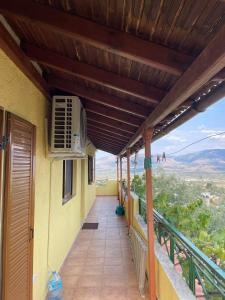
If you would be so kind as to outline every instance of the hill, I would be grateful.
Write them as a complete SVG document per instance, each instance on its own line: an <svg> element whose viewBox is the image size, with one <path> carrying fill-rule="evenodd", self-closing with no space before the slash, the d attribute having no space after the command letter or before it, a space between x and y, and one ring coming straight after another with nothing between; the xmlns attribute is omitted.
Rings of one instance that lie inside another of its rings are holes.
<svg viewBox="0 0 225 300"><path fill-rule="evenodd" d="M153 168L156 173L158 169L163 169L167 172L176 173L184 175L196 175L225 174L225 149L209 149L205 150L171 157L167 157L166 162L157 163L155 155L153 158ZM99 160L96 166L97 174L101 175L101 177L115 176L116 170L115 157L111 156L112 157L103 158ZM138 155L136 169L136 173L143 173L144 158L144 154L140 152ZM131 164L132 174L134 171L134 158L131 158ZM126 165L126 161L124 158L124 168Z"/></svg>

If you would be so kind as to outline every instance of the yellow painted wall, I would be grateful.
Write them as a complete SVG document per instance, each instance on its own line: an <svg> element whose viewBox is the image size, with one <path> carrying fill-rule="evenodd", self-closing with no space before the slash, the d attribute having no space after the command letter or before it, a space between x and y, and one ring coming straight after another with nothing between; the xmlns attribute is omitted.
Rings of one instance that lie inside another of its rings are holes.
<svg viewBox="0 0 225 300"><path fill-rule="evenodd" d="M101 183L99 183L96 187L96 194L100 196L114 196L118 194L117 181L115 180L108 180Z"/></svg>
<svg viewBox="0 0 225 300"><path fill-rule="evenodd" d="M95 184L88 185L87 180L87 159L81 162L81 160L76 160L74 168L75 175L74 177L76 189L74 198L62 206L62 181L63 161L52 161L45 157L45 124L44 120L47 110L45 98L40 92L3 52L0 49L0 105L6 110L19 116L35 125L37 130L36 149L35 195L34 254L34 275L33 300L45 300L50 269L55 270L59 270L79 230L82 220L82 204L85 203L84 214L86 216L95 198ZM95 150L90 144L87 151L91 154L94 154ZM81 184L82 175L86 179L83 187ZM82 174L82 167L86 168Z"/></svg>

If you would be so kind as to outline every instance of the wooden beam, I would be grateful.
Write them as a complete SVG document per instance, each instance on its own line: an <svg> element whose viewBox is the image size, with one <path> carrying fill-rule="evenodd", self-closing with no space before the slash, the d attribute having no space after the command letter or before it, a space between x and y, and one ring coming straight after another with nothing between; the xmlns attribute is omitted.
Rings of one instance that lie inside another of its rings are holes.
<svg viewBox="0 0 225 300"><path fill-rule="evenodd" d="M143 136L144 141L145 145L145 161L146 189L146 202L147 206L146 210L147 218L147 225L148 247L148 266L149 274L148 279L149 289L149 295L148 299L151 300L156 300L156 294L155 271L155 266L154 243L154 227L153 206L152 183L152 172L151 149L151 142L153 133L153 129L148 129L144 131Z"/></svg>
<svg viewBox="0 0 225 300"><path fill-rule="evenodd" d="M40 90L47 99L50 99L49 90L46 82L37 71L24 53L16 43L8 32L0 22L0 44L1 48L5 53L16 65L25 76Z"/></svg>
<svg viewBox="0 0 225 300"><path fill-rule="evenodd" d="M192 64L182 76L178 80L160 103L149 116L136 133L131 139L127 145L122 151L123 154L129 146L130 147L137 142L140 138L144 129L147 128L154 128L161 121L171 113L193 94L196 92L206 83L218 73L225 67L225 26L223 26L221 30L218 32L214 38L195 60Z"/></svg>
<svg viewBox="0 0 225 300"><path fill-rule="evenodd" d="M225 97L225 84L224 82L221 86L212 93L204 97L202 101L198 102L195 106L191 107L184 112L181 116L172 122L166 127L158 133L157 134L153 136L153 142L164 136L179 126L188 121L195 116L201 112L204 112L207 108L208 107L214 104L221 99Z"/></svg>
<svg viewBox="0 0 225 300"><path fill-rule="evenodd" d="M118 134L111 131L106 130L103 128L96 127L89 124L88 125L88 129L91 130L99 131L103 134L107 135L111 137L115 137L121 140L122 141L128 141L129 139L129 137L118 135Z"/></svg>
<svg viewBox="0 0 225 300"><path fill-rule="evenodd" d="M117 151L121 150L121 146L120 148L119 146L104 142L102 140L96 139L91 137L91 138L94 142L95 144L100 145L103 147L105 147L107 149L111 149L115 151Z"/></svg>
<svg viewBox="0 0 225 300"><path fill-rule="evenodd" d="M104 127L99 124L92 121L88 121L88 128L96 128L105 132L115 134L126 139L130 137L129 136L131 137L131 135L129 135L124 132L122 132L118 129L114 129L106 125L104 125Z"/></svg>
<svg viewBox="0 0 225 300"><path fill-rule="evenodd" d="M104 151L110 153L114 155L117 155L119 152L119 150L115 150L111 148L101 145L97 143L93 142L93 143L96 148L96 149Z"/></svg>
<svg viewBox="0 0 225 300"><path fill-rule="evenodd" d="M123 174L122 169L122 158L120 155L120 205L122 205L123 195L123 186L122 183L123 179L122 176L123 176L122 172Z"/></svg>
<svg viewBox="0 0 225 300"><path fill-rule="evenodd" d="M108 139L110 141L114 140L121 144L122 145L124 145L128 140L129 139L125 139L112 134L109 134L105 132L103 132L95 128L96 129L92 128L88 128L88 132L91 132L103 137L106 139Z"/></svg>
<svg viewBox="0 0 225 300"><path fill-rule="evenodd" d="M119 199L119 159L117 156L116 163L116 175L117 185L117 189L118 201Z"/></svg>
<svg viewBox="0 0 225 300"><path fill-rule="evenodd" d="M212 81L217 81L224 80L225 78L225 68L224 68L216 74L211 80Z"/></svg>
<svg viewBox="0 0 225 300"><path fill-rule="evenodd" d="M6 16L15 17L28 23L36 24L38 26L75 39L93 46L115 54L120 55L126 58L178 76L182 74L185 69L189 66L193 59L192 57L180 53L174 50L141 39L130 34L113 29L93 22L88 20L59 10L52 7L28 0L9 0L0 2L0 12Z"/></svg>
<svg viewBox="0 0 225 300"><path fill-rule="evenodd" d="M97 121L93 119L88 118L88 124L91 124L97 127L101 128L105 127L104 128L111 132L117 132L115 133L122 135L120 136L131 137L132 135L132 133L130 133L120 129L121 128L111 126L109 125L104 124L104 127L102 123Z"/></svg>
<svg viewBox="0 0 225 300"><path fill-rule="evenodd" d="M132 224L131 206L131 189L130 178L131 180L130 171L130 149L128 149L127 152L127 195L128 211L128 232L130 228L130 227Z"/></svg>
<svg viewBox="0 0 225 300"><path fill-rule="evenodd" d="M112 72L107 71L91 65L84 63L78 61L56 53L47 49L43 49L36 46L30 44L24 43L23 48L28 57L33 60L37 62L60 71L101 85L127 94L141 99L147 101L152 104L155 105L162 99L165 94L165 92L155 87L141 83L141 82L124 77Z"/></svg>
<svg viewBox="0 0 225 300"><path fill-rule="evenodd" d="M52 87L58 88L58 89L72 93L78 96L83 97L88 100L97 103L117 109L123 111L133 114L142 118L145 118L149 113L149 107L144 106L109 94L102 92L92 88L86 87L79 85L72 81L68 81L64 79L52 76L48 76L48 84Z"/></svg>
<svg viewBox="0 0 225 300"><path fill-rule="evenodd" d="M109 134L105 132L99 131L98 129L94 128L88 128L88 133L89 133L96 136L98 138L102 138L102 139L111 143L114 143L114 139L120 146L124 146L125 145L127 141L126 139L124 140L120 138L119 138L116 136Z"/></svg>
<svg viewBox="0 0 225 300"><path fill-rule="evenodd" d="M130 134L130 133L134 134L135 132L135 127L132 126L128 124L121 122L117 120L112 119L105 116L100 115L93 112L87 111L87 116L88 120L92 120L104 126L106 125L112 127L113 129L116 128L116 129L119 128L120 130Z"/></svg>
<svg viewBox="0 0 225 300"><path fill-rule="evenodd" d="M121 147L115 147L115 145L109 144L103 142L98 140L91 137L91 138L95 145L99 146L104 147L104 148L109 150L110 149L118 153L120 151Z"/></svg>
<svg viewBox="0 0 225 300"><path fill-rule="evenodd" d="M107 117L130 125L134 127L139 127L139 126L141 123L141 119L135 116L122 112L119 111L115 109L104 106L99 104L95 104L87 101L88 100L83 99L83 101L82 101L85 105L86 110L89 111L93 112L100 115L107 116Z"/></svg>
<svg viewBox="0 0 225 300"><path fill-rule="evenodd" d="M89 138L92 140L94 144L101 145L101 146L106 148L107 149L111 149L115 151L118 151L118 153L121 149L123 147L116 144L113 144L101 139L96 138L95 136L89 135Z"/></svg>

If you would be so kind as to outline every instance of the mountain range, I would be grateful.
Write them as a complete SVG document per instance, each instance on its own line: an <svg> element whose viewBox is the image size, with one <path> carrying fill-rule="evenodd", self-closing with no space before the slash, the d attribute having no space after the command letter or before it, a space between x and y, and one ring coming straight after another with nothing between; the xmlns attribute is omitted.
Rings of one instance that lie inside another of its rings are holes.
<svg viewBox="0 0 225 300"><path fill-rule="evenodd" d="M225 174L225 149L209 149L206 150L190 153L184 155L180 155L168 157L166 157L166 161L161 162L157 164L157 158L153 155L152 159L153 163L153 169L155 172L159 169L163 169L167 172L182 174L187 175L220 174ZM100 175L107 174L109 175L112 171L114 175L116 171L115 157L111 156L105 158L99 159L96 165L96 170ZM144 164L144 155L141 151L137 156L137 162L135 170L136 173L142 173ZM134 157L131 157L131 170L134 174ZM124 158L124 167L126 167L126 161Z"/></svg>

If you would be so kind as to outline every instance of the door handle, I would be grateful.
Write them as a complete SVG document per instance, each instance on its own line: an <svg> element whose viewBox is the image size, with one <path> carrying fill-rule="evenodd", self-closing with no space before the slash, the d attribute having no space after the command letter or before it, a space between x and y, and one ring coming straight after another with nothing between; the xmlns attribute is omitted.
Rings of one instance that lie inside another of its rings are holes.
<svg viewBox="0 0 225 300"><path fill-rule="evenodd" d="M32 241L34 237L34 230L31 226L30 228L29 241Z"/></svg>

